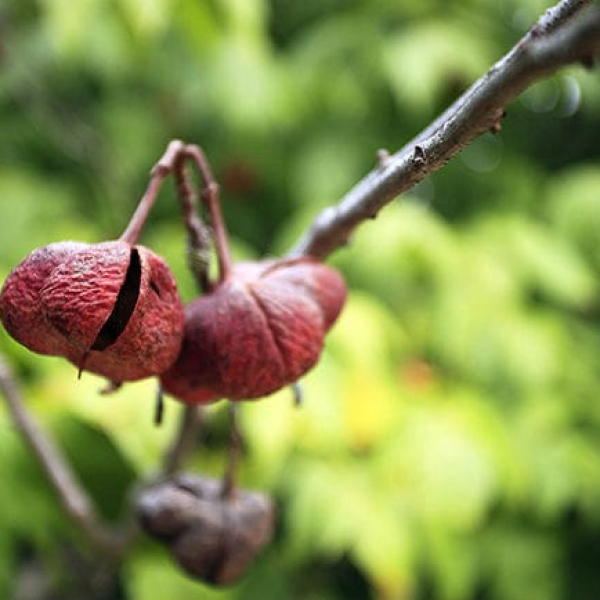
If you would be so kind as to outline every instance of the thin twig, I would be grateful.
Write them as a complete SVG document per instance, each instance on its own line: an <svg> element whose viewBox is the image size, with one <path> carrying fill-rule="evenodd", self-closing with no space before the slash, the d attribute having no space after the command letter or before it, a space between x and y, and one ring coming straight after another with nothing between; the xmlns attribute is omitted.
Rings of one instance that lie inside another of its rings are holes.
<svg viewBox="0 0 600 600"><path fill-rule="evenodd" d="M194 161L203 177L204 187L201 193L202 198L210 215L214 238L215 246L219 268L219 280L222 281L228 278L232 268L232 261L227 236L226 226L221 211L219 193L219 186L214 177L208 161L202 149L196 145L190 144L185 147L186 155Z"/></svg>
<svg viewBox="0 0 600 600"><path fill-rule="evenodd" d="M221 494L223 498L231 498L236 488L237 470L239 461L239 457L242 447L242 436L239 427L239 420L238 415L239 405L233 402L229 402L230 430L230 439L226 466L223 478Z"/></svg>
<svg viewBox="0 0 600 600"><path fill-rule="evenodd" d="M202 407L189 405L183 408L178 429L173 439L172 444L165 453L161 473L158 479L171 477L181 469L185 461L197 444L198 437L200 433L204 419L204 412Z"/></svg>
<svg viewBox="0 0 600 600"><path fill-rule="evenodd" d="M185 157L182 153L174 162L174 176L176 181L177 193L181 203L184 221L188 234L187 251L188 266L195 278L200 291L205 293L209 288L209 273L211 242L211 234L200 218L195 191L190 180L190 176L185 164Z"/></svg>
<svg viewBox="0 0 600 600"><path fill-rule="evenodd" d="M129 222L119 239L130 244L136 244L148 216L153 207L161 187L165 179L171 172L169 168L165 168L163 164L173 160L173 154L176 149L172 142L168 147L166 151L152 170L147 188Z"/></svg>
<svg viewBox="0 0 600 600"><path fill-rule="evenodd" d="M556 5L548 9L540 18L536 24L530 28L528 35L533 36L550 33L555 30L568 20L581 11L586 6L590 4L591 0L563 0Z"/></svg>
<svg viewBox="0 0 600 600"><path fill-rule="evenodd" d="M25 407L19 386L12 372L4 358L0 355L0 390L5 398L8 409L13 421L26 441L57 494L62 505L71 519L79 526L98 549L106 553L119 553L126 543L125 538L103 526L99 521L93 503L64 458L60 450L43 430Z"/></svg>
<svg viewBox="0 0 600 600"><path fill-rule="evenodd" d="M477 136L487 131L499 131L505 106L534 82L568 64L579 63L589 65L600 48L600 7L578 14L587 2L566 0L549 10L512 50L477 81L446 111L421 133L396 153L379 160L379 164L343 197L339 203L322 211L307 232L291 250L290 256L311 255L323 259L337 248L347 243L353 231L361 222L375 217L383 206L443 166Z"/></svg>

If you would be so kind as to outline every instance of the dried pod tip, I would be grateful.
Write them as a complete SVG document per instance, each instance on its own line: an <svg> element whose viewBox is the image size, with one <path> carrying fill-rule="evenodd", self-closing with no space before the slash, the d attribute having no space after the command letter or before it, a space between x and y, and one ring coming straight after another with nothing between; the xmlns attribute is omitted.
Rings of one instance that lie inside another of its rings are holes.
<svg viewBox="0 0 600 600"><path fill-rule="evenodd" d="M161 258L142 246L131 246L122 240L89 245L73 242L55 244L34 251L11 273L4 286L0 299L3 323L13 337L32 351L66 357L78 367L104 376L115 382L138 379L157 374L170 366L178 354L183 332L183 310L174 279L167 266Z"/></svg>

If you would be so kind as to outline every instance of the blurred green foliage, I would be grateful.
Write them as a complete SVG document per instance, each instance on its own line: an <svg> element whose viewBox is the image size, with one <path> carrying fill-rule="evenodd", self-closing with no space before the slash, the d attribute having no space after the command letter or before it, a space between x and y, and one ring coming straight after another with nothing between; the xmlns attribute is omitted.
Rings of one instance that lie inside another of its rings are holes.
<svg viewBox="0 0 600 600"><path fill-rule="evenodd" d="M218 592L186 579L158 546L144 539L126 557L114 599L142 600L234 598L348 600L593 600L600 588L600 238L600 80L597 73L571 68L531 88L509 110L501 135L484 135L451 164L359 230L349 247L331 257L352 286L347 309L331 334L320 365L304 379L305 405L296 410L288 390L244 407L241 417L247 445L242 468L243 485L270 490L279 504L277 537L240 585ZM201 144L214 164L237 257L284 252L321 208L335 201L372 167L378 147L399 148L509 48L547 6L538 0L482 0L399 2L393 0L9 0L0 7L0 278L33 248L60 239L101 240L119 235L145 186L149 169L173 137ZM175 428L177 408L170 402L162 429L152 427L154 383L130 384L111 397L98 395L102 382L87 373L79 382L73 369L59 360L34 356L1 333L0 345L21 376L30 408L59 441L106 518L115 521L132 485L156 469ZM4 410L0 409L0 595L11 600L80 598L72 555L80 540ZM184 240L172 187L166 186L142 240L169 259L187 300L195 293L184 263ZM191 467L214 475L222 471L227 435L222 404L211 408L204 446ZM31 569L42 569L44 586L31 593Z"/></svg>

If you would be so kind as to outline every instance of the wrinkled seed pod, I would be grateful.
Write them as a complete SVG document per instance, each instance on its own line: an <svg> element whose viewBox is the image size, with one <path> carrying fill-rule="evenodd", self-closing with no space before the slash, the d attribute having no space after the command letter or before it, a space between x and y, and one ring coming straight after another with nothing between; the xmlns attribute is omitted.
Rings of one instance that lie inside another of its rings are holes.
<svg viewBox="0 0 600 600"><path fill-rule="evenodd" d="M274 511L270 499L263 494L244 490L237 490L229 497L222 497L222 482L209 478L187 475L173 481L165 482L144 491L138 498L138 510L141 524L145 531L167 544L177 562L192 576L213 585L226 585L234 582L241 577L261 550L270 540L273 528Z"/></svg>
<svg viewBox="0 0 600 600"><path fill-rule="evenodd" d="M318 304L324 320L325 331L328 331L337 319L344 305L347 292L343 277L338 271L314 259L304 257L293 259L275 261L273 265L267 267L270 281L274 284L280 279L293 286L308 293Z"/></svg>
<svg viewBox="0 0 600 600"><path fill-rule="evenodd" d="M34 352L51 355L65 355L69 344L62 334L49 324L40 308L40 291L50 273L66 258L87 247L87 244L76 242L59 242L34 250L14 269L6 280L0 294L0 314L4 326L12 337Z"/></svg>
<svg viewBox="0 0 600 600"><path fill-rule="evenodd" d="M9 275L0 296L1 316L6 328L16 340L36 352L64 356L80 368L102 375L116 382L133 380L157 374L169 367L177 357L183 334L183 309L172 274L162 259L143 246L132 246L121 240L89 245L72 242L51 245L34 251ZM31 336L31 326L37 326L37 336Z"/></svg>
<svg viewBox="0 0 600 600"><path fill-rule="evenodd" d="M330 267L312 259L303 259L255 262L236 265L232 275L209 293L185 306L185 333L179 357L171 369L162 374L161 381L164 391L185 402L204 403L224 398L235 400L258 398L270 394L295 381L316 364L323 348L324 336L339 314L346 298L346 287L340 274Z"/></svg>

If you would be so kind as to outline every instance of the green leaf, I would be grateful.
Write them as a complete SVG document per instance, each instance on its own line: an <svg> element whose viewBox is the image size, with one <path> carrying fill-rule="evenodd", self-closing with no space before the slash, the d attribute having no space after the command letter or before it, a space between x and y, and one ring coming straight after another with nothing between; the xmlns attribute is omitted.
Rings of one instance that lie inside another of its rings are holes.
<svg viewBox="0 0 600 600"><path fill-rule="evenodd" d="M20 537L44 552L55 545L57 532L65 533L68 527L67 522L55 496L30 450L22 441L5 415L0 412L0 477L4 484L0 488L0 508L1 522L0 533L1 545L11 547Z"/></svg>
<svg viewBox="0 0 600 600"><path fill-rule="evenodd" d="M547 211L553 224L575 247L580 249L583 257L594 265L596 270L600 270L600 247L598 243L598 232L600 228L600 195L598 191L600 187L600 168L595 165L582 165L582 166L566 169L549 180L547 187Z"/></svg>
<svg viewBox="0 0 600 600"><path fill-rule="evenodd" d="M124 565L125 576L124 580L128 593L128 597L142 600L164 600L168 598L180 600L223 600L236 597L235 587L223 590L215 589L194 580L187 576L169 557L166 549L158 547L154 550L145 549L134 554Z"/></svg>
<svg viewBox="0 0 600 600"><path fill-rule="evenodd" d="M598 295L598 285L596 277L574 245L570 243L547 226L521 217L513 216L484 220L474 231L476 245L481 243L500 260L506 263L526 287L539 292L552 301L569 308L585 308Z"/></svg>
<svg viewBox="0 0 600 600"><path fill-rule="evenodd" d="M47 411L51 414L66 412L91 425L98 428L108 436L136 472L143 473L155 469L174 434L181 405L174 401L167 401L163 423L160 427L156 427L153 422L157 389L157 383L151 379L133 383L128 383L113 393L106 395L99 393L106 385L106 380L85 372L79 381L74 367L61 362L37 391L40 397L39 410Z"/></svg>
<svg viewBox="0 0 600 600"><path fill-rule="evenodd" d="M482 74L493 61L491 56L489 43L483 38L479 38L471 31L465 32L463 24L448 20L428 20L399 31L395 38L388 42L385 49L385 59L389 80L399 105L415 111L431 110L446 86L455 82L469 82Z"/></svg>
<svg viewBox="0 0 600 600"><path fill-rule="evenodd" d="M338 462L326 464L318 461L299 461L294 464L295 474L290 480L288 512L286 516L292 532L288 550L300 557L312 552L336 558L350 551L358 564L381 592L390 597L404 591L412 585L411 568L414 550L414 541L402 512L397 506L395 496L387 494L380 486L378 481L362 466Z"/></svg>
<svg viewBox="0 0 600 600"><path fill-rule="evenodd" d="M505 466L500 459L499 449L507 450L503 443L501 425L496 419L495 415L479 402L449 394L447 389L445 402L428 402L416 404L407 414L399 434L386 453L386 461L395 476L418 520L422 520L428 526L458 533L472 531L482 524L489 509L500 493L502 484L506 482Z"/></svg>
<svg viewBox="0 0 600 600"><path fill-rule="evenodd" d="M74 188L60 178L44 177L32 170L4 167L0 172L0 187L2 194L0 205L0 222L11 223L11 227L4 227L0 242L0 261L5 269L11 269L36 247L45 245L61 239L71 239L75 237L80 240L93 237L92 228L84 223L74 215L73 209L75 201Z"/></svg>

